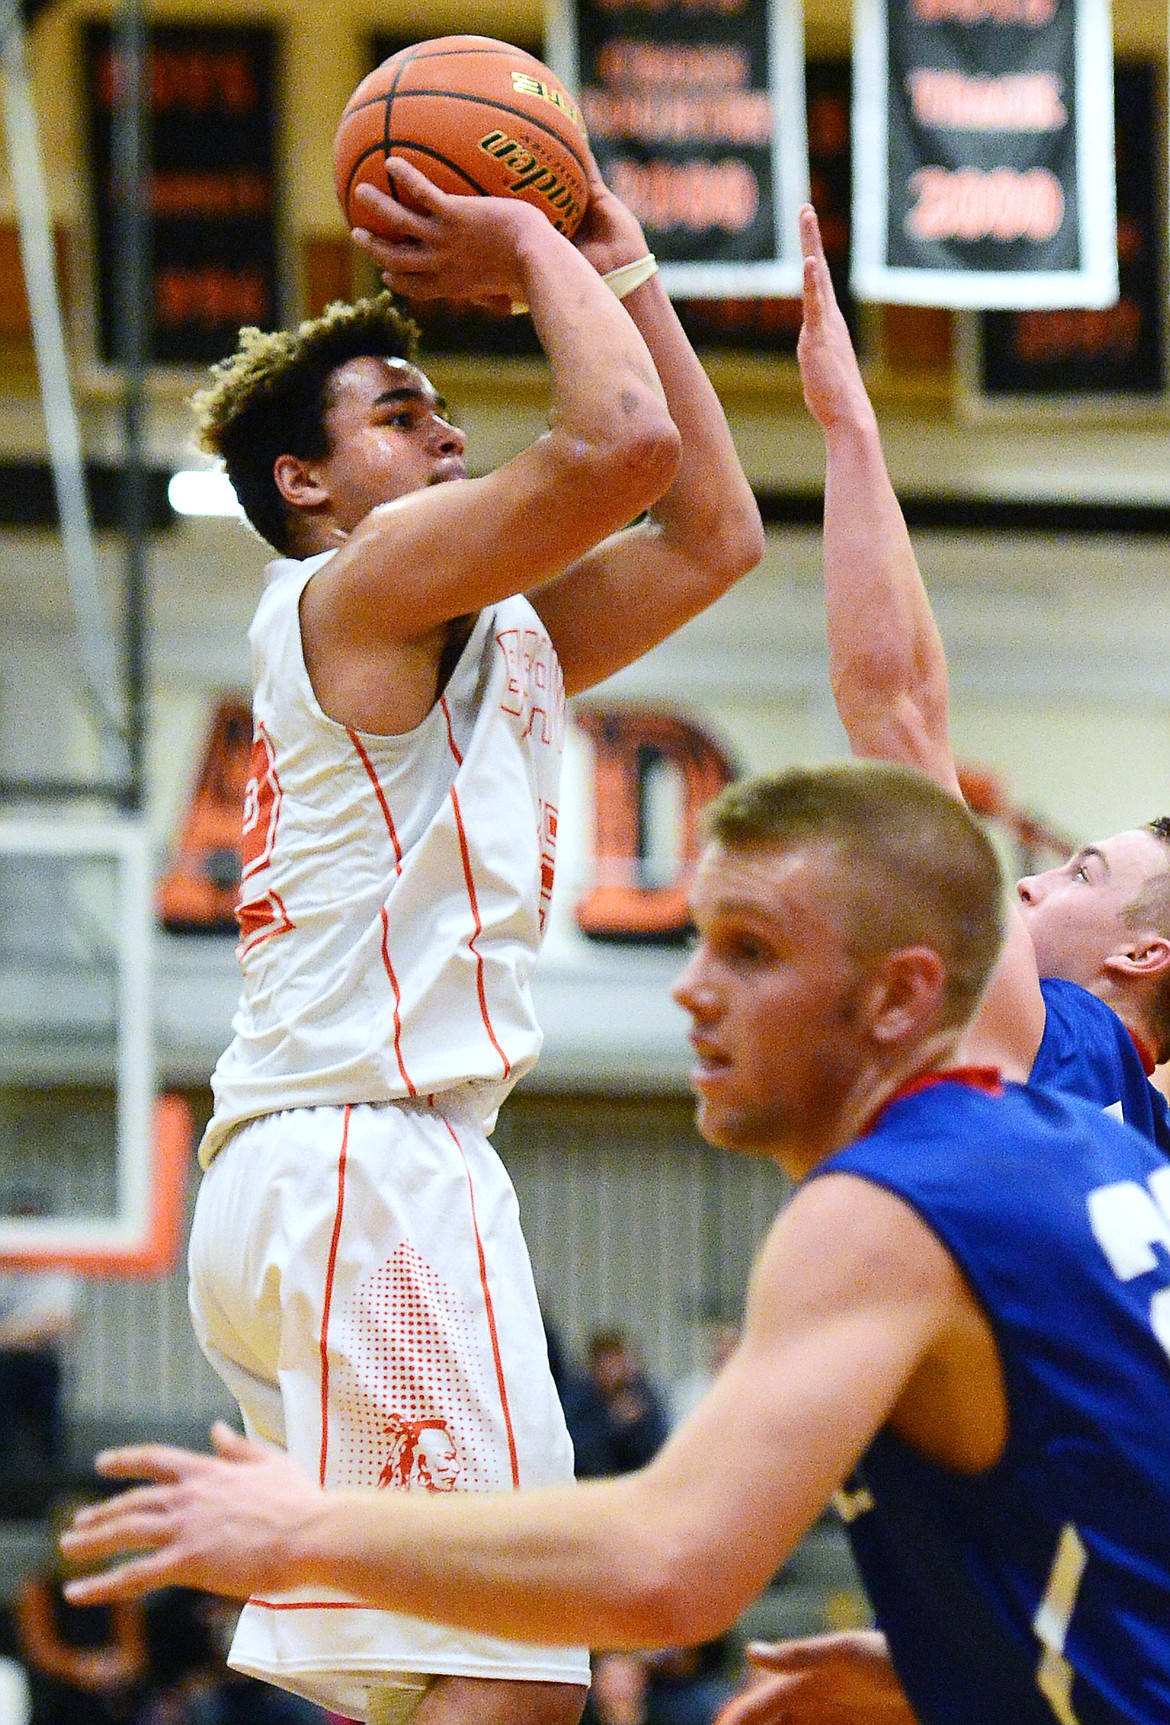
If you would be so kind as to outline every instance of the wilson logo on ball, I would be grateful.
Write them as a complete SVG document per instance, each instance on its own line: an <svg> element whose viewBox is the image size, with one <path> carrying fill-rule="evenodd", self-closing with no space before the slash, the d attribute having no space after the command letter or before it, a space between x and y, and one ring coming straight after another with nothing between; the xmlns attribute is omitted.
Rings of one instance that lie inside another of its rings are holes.
<svg viewBox="0 0 1170 1725"><path fill-rule="evenodd" d="M544 164L540 162L526 146L497 129L479 139L479 148L506 166L516 177L508 186L509 195L518 195L527 190L539 193L550 207L557 212L556 226L569 225L575 226L582 212L582 204L563 180Z"/></svg>

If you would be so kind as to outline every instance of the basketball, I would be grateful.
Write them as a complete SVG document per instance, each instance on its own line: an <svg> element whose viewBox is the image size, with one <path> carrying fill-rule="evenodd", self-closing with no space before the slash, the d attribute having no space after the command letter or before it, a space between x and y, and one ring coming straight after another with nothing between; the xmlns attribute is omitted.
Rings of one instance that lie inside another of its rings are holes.
<svg viewBox="0 0 1170 1725"><path fill-rule="evenodd" d="M578 108L564 85L535 57L505 42L468 34L426 40L393 54L359 84L345 108L334 139L334 176L339 199L349 225L362 225L350 202L355 187L366 181L390 193L385 161L392 156L409 161L445 193L516 197L539 208L558 230L571 237L587 205L586 137Z"/></svg>

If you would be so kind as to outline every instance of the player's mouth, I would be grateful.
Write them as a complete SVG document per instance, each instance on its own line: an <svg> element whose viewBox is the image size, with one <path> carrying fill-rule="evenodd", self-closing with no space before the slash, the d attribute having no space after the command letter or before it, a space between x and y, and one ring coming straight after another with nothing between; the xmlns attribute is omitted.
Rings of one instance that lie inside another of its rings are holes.
<svg viewBox="0 0 1170 1725"><path fill-rule="evenodd" d="M690 1086L695 1091L701 1093L718 1086L720 1082L732 1069L733 1063L730 1057L693 1032L688 1039L695 1052L696 1058L690 1072Z"/></svg>
<svg viewBox="0 0 1170 1725"><path fill-rule="evenodd" d="M453 456L443 460L432 473L428 481L429 486L467 478L466 464L462 458Z"/></svg>

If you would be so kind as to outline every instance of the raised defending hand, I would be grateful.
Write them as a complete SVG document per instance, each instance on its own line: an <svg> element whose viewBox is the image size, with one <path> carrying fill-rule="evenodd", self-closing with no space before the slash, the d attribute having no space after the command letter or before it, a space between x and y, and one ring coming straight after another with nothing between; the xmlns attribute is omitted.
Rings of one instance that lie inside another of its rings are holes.
<svg viewBox="0 0 1170 1725"><path fill-rule="evenodd" d="M127 1447L102 1454L96 1463L105 1477L153 1481L81 1510L60 1541L65 1554L90 1562L133 1552L113 1568L69 1582L65 1590L72 1603L89 1605L137 1597L164 1585L184 1585L245 1600L255 1592L295 1584L285 1571L290 1537L312 1517L325 1496L285 1453L247 1440L218 1421L211 1431L216 1457L161 1445Z"/></svg>
<svg viewBox="0 0 1170 1725"><path fill-rule="evenodd" d="M354 190L352 201L368 225L352 231L354 242L374 260L386 285L409 300L420 302L440 300L509 309L513 301L523 297L521 250L526 235L551 235L552 229L540 211L517 199L453 195L442 192L411 164L393 157L387 163L387 172L396 194L393 198L364 183Z"/></svg>
<svg viewBox="0 0 1170 1725"><path fill-rule="evenodd" d="M810 205L803 206L799 215L803 258L803 318L797 349L806 406L827 433L837 424L872 419L872 409L857 362L846 322L837 302L825 257L816 214Z"/></svg>
<svg viewBox="0 0 1170 1725"><path fill-rule="evenodd" d="M750 1644L746 1655L759 1674L719 1712L715 1725L916 1725L915 1718L890 1663L884 1637L873 1631L851 1631L792 1641Z"/></svg>

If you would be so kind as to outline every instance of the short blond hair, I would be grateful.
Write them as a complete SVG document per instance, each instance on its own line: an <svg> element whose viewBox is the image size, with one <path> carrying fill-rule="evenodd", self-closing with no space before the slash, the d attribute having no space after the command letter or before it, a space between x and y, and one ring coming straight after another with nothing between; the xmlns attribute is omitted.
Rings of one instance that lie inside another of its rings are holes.
<svg viewBox="0 0 1170 1725"><path fill-rule="evenodd" d="M854 762L741 780L726 788L705 810L705 827L711 839L728 849L826 847L837 866L834 901L824 909L838 923L851 956L863 964L892 951L922 944L942 957L947 975L943 1024L961 1027L972 1015L998 957L1005 929L1003 876L994 847L966 806L919 772L886 763Z"/></svg>
<svg viewBox="0 0 1170 1725"><path fill-rule="evenodd" d="M295 330L267 332L251 327L241 329L236 352L212 368L212 381L190 399L199 428L199 447L221 458L246 516L258 533L283 554L291 551L289 528L293 512L280 493L272 473L278 457L287 453L308 460L324 458L330 451L326 421L331 373L350 359L367 356L415 360L418 328L395 307L391 295L385 294L351 303L335 302L316 318L302 322Z"/></svg>

